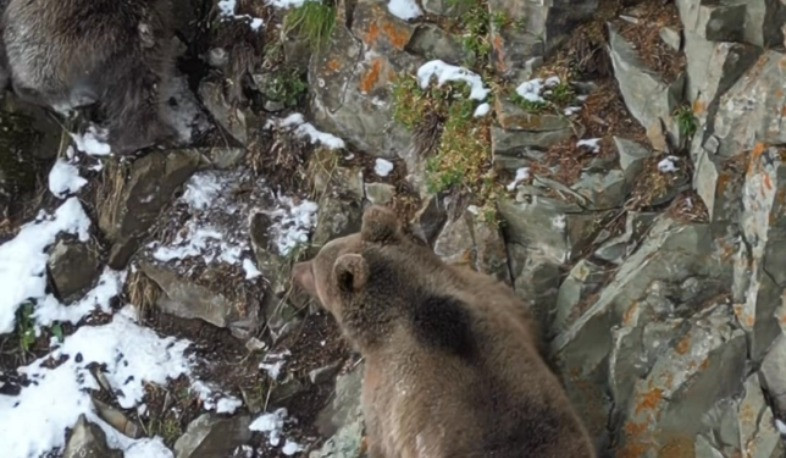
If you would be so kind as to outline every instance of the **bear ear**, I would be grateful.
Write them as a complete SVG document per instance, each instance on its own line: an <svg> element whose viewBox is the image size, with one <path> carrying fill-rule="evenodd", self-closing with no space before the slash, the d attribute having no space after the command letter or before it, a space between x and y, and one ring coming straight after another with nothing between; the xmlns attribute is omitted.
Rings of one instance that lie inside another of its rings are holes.
<svg viewBox="0 0 786 458"><path fill-rule="evenodd" d="M292 276L293 282L300 286L306 292L313 297L317 297L315 278L312 269L312 262L310 261L296 263L293 267Z"/></svg>
<svg viewBox="0 0 786 458"><path fill-rule="evenodd" d="M339 289L343 292L355 292L364 287L368 279L368 268L365 260L360 254L344 254L336 259L334 266L334 272L336 281Z"/></svg>
<svg viewBox="0 0 786 458"><path fill-rule="evenodd" d="M361 237L364 241L376 243L382 243L398 241L401 233L398 220L395 214L390 210L382 206L375 205L368 208L363 214L361 230Z"/></svg>

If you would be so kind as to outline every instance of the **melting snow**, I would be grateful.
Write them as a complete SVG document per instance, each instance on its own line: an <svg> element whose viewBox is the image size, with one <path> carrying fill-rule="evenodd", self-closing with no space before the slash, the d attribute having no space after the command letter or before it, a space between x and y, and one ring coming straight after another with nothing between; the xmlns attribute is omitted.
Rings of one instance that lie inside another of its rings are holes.
<svg viewBox="0 0 786 458"><path fill-rule="evenodd" d="M227 182L219 178L217 174L203 173L199 173L194 175L187 181L182 199L185 202L193 209L200 210L206 209L216 198Z"/></svg>
<svg viewBox="0 0 786 458"><path fill-rule="evenodd" d="M490 111L491 107L488 103L483 103L479 105L478 106L473 113L473 117L477 118L486 116Z"/></svg>
<svg viewBox="0 0 786 458"><path fill-rule="evenodd" d="M775 419L775 425L777 429L781 435L786 436L786 423L785 423L779 419Z"/></svg>
<svg viewBox="0 0 786 458"><path fill-rule="evenodd" d="M246 258L242 260L242 266L246 274L246 280L252 280L261 276L261 272L257 269L256 265L250 259Z"/></svg>
<svg viewBox="0 0 786 458"><path fill-rule="evenodd" d="M34 316L38 326L48 326L56 322L65 322L76 324L97 309L108 314L111 310L110 304L111 300L121 294L126 277L125 272L116 271L106 268L98 280L98 284L80 300L68 305L61 304L52 294L48 295L36 305Z"/></svg>
<svg viewBox="0 0 786 458"><path fill-rule="evenodd" d="M46 265L48 257L44 250L55 241L58 234L62 232L77 235L80 241L87 241L89 235L90 221L78 200L73 196L67 200L50 216L43 212L32 222L22 226L17 236L0 246L0 320L0 334L13 331L16 311L23 302L29 299L37 300L46 298Z"/></svg>
<svg viewBox="0 0 786 458"><path fill-rule="evenodd" d="M278 447L281 443L283 432L284 423L287 416L287 412L286 408L280 408L271 413L265 413L260 416L249 425L249 429L253 431L264 432L268 437L268 441L271 446ZM284 438L284 444L281 450L285 455L290 456L305 449L303 446L287 438Z"/></svg>
<svg viewBox="0 0 786 458"><path fill-rule="evenodd" d="M422 12L415 0L389 0L387 7L390 13L399 18L406 21L416 18L422 15Z"/></svg>
<svg viewBox="0 0 786 458"><path fill-rule="evenodd" d="M540 94L543 88L543 80L539 78L527 81L520 84L516 89L517 94L524 99L530 102L536 103L545 101Z"/></svg>
<svg viewBox="0 0 786 458"><path fill-rule="evenodd" d="M60 347L29 365L18 370L34 382L23 388L18 396L0 395L0 437L4 437L4 455L16 457L38 456L54 448L64 447L65 441L65 429L73 426L82 413L90 420L98 424L106 431L109 445L127 451L125 456L146 457L172 456L158 439L143 439L138 441L127 438L107 425L95 415L89 391L100 389L88 366L103 365L106 377L121 407L126 409L135 407L143 398L145 383L165 384L168 380L190 372L190 362L183 352L190 343L170 337L161 338L154 332L135 323L136 317L131 307L126 307L115 315L110 323L100 326L83 326L65 340ZM51 360L66 359L63 363L52 369L46 367Z"/></svg>
<svg viewBox="0 0 786 458"><path fill-rule="evenodd" d="M530 178L530 167L521 167L516 170L516 174L513 181L507 186L508 191L514 191L518 185L520 183Z"/></svg>
<svg viewBox="0 0 786 458"><path fill-rule="evenodd" d="M229 264L239 264L243 252L248 247L231 241L224 240L224 234L209 226L199 227L197 221L191 220L186 223L186 231L179 233L170 245L157 247L153 253L153 258L161 262L167 262L175 260L181 260L201 256L207 265L217 260Z"/></svg>
<svg viewBox="0 0 786 458"><path fill-rule="evenodd" d="M659 171L662 173L673 173L679 170L675 164L680 158L671 155L666 158L660 161L657 166Z"/></svg>
<svg viewBox="0 0 786 458"><path fill-rule="evenodd" d="M241 400L232 396L224 397L218 400L216 404L216 413L221 414L233 414L243 404Z"/></svg>
<svg viewBox="0 0 786 458"><path fill-rule="evenodd" d="M394 168L394 164L386 159L378 158L375 162L374 170L375 174L381 177L386 177L392 172Z"/></svg>
<svg viewBox="0 0 786 458"><path fill-rule="evenodd" d="M429 85L433 77L437 77L437 85L441 86L447 82L465 82L471 87L470 99L481 101L485 99L489 93L489 89L485 87L481 77L477 74L465 68L448 64L440 60L433 60L423 65L418 69L417 75L421 89L426 89Z"/></svg>
<svg viewBox="0 0 786 458"><path fill-rule="evenodd" d="M281 206L268 214L273 221L270 230L274 237L275 244L280 255L286 256L297 246L308 242L308 237L311 230L316 222L316 214L319 206L314 202L308 200L304 200L297 204L289 197L284 196L279 198Z"/></svg>
<svg viewBox="0 0 786 458"><path fill-rule="evenodd" d="M233 18L239 20L249 20L249 25L252 30L258 31L264 23L262 19L245 14L240 15L235 13L237 0L219 0L218 5L220 15L226 18Z"/></svg>
<svg viewBox="0 0 786 458"><path fill-rule="evenodd" d="M265 355L263 362L259 364L260 369L264 370L272 380L277 380L286 361L286 356L290 355L290 351L286 350L280 353L269 353Z"/></svg>
<svg viewBox="0 0 786 458"><path fill-rule="evenodd" d="M90 126L84 134L70 134L78 150L92 156L105 156L111 154L111 150L110 145L106 142L108 133L105 129L98 129L94 126Z"/></svg>
<svg viewBox="0 0 786 458"><path fill-rule="evenodd" d="M345 148L345 142L340 138L328 133L322 132L317 129L311 124L306 122L302 114L298 113L293 113L285 118L269 122L268 127L275 125L281 128L292 128L297 136L301 138L308 138L312 144L319 143L330 149L340 149Z"/></svg>
<svg viewBox="0 0 786 458"><path fill-rule="evenodd" d="M50 192L57 197L62 199L68 195L78 192L88 181L80 176L78 167L62 159L58 158L50 171L48 178L48 184Z"/></svg>
<svg viewBox="0 0 786 458"><path fill-rule="evenodd" d="M581 148L583 147L589 149L591 152L596 154L600 152L601 146L600 142L603 139L599 138L593 138L591 139L583 139L578 141L576 145L577 147Z"/></svg>
<svg viewBox="0 0 786 458"><path fill-rule="evenodd" d="M566 108L565 108L563 112L564 112L565 116L572 116L580 112L582 108L577 106L570 106Z"/></svg>
<svg viewBox="0 0 786 458"><path fill-rule="evenodd" d="M318 1L316 0L268 0L267 3L268 4L278 8L284 8L284 9L300 7L308 1Z"/></svg>

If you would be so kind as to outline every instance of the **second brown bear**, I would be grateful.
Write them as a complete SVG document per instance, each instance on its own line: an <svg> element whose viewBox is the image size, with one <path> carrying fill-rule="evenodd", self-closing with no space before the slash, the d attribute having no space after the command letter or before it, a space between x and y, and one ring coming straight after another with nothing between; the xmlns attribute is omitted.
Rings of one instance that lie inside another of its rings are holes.
<svg viewBox="0 0 786 458"><path fill-rule="evenodd" d="M172 17L171 0L7 0L2 20L6 79L10 78L15 93L23 100L60 109L72 108L98 102L108 122L110 144L117 153L129 153L174 136L174 129L163 120L161 113L164 102L162 91L173 70Z"/></svg>

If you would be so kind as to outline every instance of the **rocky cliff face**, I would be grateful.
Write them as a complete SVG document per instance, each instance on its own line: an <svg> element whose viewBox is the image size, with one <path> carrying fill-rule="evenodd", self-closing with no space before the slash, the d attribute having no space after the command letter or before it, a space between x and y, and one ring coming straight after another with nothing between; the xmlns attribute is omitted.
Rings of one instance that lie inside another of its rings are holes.
<svg viewBox="0 0 786 458"><path fill-rule="evenodd" d="M392 205L443 259L495 275L531 302L547 337L553 363L604 457L778 457L786 455L786 306L786 50L786 4L781 0L715 1L366 0L326 2L178 0L181 74L172 85L171 113L181 131L181 146L120 158L108 151L85 113L67 122L68 134L46 114L6 96L0 139L0 237L0 284L11 292L0 304L0 436L16 431L5 419L37 408L32 399L70 395L44 391L50 381L74 369L76 404L49 412L55 422L30 419L28 430L48 439L17 440L11 450L23 457L38 450L66 456L105 456L112 449L149 456L273 456L362 457L363 423L357 403L362 364L345 348L330 320L289 287L290 266L330 239L357 230L362 209L370 203ZM88 351L78 345L85 334L116 350L117 358ZM129 331L140 353L111 338L114 328ZM149 344L160 360L140 358ZM137 371L121 378L123 361ZM153 360L159 372L143 370Z"/></svg>

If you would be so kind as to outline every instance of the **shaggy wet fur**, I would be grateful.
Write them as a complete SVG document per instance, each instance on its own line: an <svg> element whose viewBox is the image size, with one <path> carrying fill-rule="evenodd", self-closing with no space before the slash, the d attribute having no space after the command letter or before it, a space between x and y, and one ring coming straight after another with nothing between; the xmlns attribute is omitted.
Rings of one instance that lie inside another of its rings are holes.
<svg viewBox="0 0 786 458"><path fill-rule="evenodd" d="M161 111L163 104L162 90L173 71L171 0L5 0L7 4L2 21L6 71L4 84L9 79L16 95L26 101L59 109L76 107L98 102L108 121L110 141L116 152L131 152L170 138L174 133L172 128L162 120Z"/></svg>
<svg viewBox="0 0 786 458"><path fill-rule="evenodd" d="M370 457L501 457L592 457L596 456L585 430L573 410L556 376L551 372L540 355L532 319L526 307L507 286L486 275L444 264L433 252L404 238L393 213L381 207L371 207L364 215L361 233L339 238L325 245L313 260L295 265L294 280L320 302L336 319L343 333L366 359L363 401Z"/></svg>

